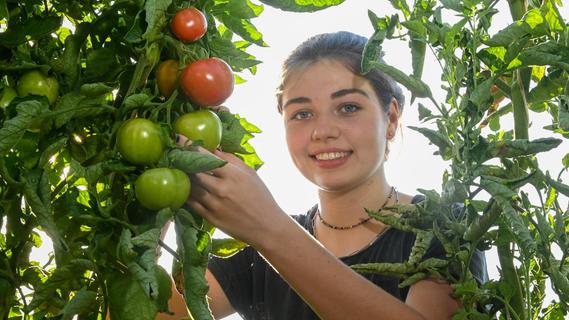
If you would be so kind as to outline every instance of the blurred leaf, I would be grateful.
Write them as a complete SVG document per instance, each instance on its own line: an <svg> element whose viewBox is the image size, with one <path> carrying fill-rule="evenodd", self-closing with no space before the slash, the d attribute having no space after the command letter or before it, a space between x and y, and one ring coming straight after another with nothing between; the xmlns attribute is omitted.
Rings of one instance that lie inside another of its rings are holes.
<svg viewBox="0 0 569 320"><path fill-rule="evenodd" d="M420 103L418 104L419 120L422 121L423 121L427 119L432 116L432 112L422 104Z"/></svg>
<svg viewBox="0 0 569 320"><path fill-rule="evenodd" d="M485 42L490 46L495 47L508 47L510 44L527 35L531 32L531 28L529 24L525 22L521 21L516 21L497 33Z"/></svg>
<svg viewBox="0 0 569 320"><path fill-rule="evenodd" d="M47 104L41 103L39 101L31 100L17 104L17 115L3 123L0 129L0 154L5 154L11 148L21 139L28 128L31 128L34 123L42 114L46 114L48 110Z"/></svg>
<svg viewBox="0 0 569 320"><path fill-rule="evenodd" d="M212 243L211 254L218 257L229 257L235 254L248 246L247 244L235 239L229 238L224 238L222 239L212 239Z"/></svg>
<svg viewBox="0 0 569 320"><path fill-rule="evenodd" d="M50 34L58 29L62 23L62 18L58 16L50 16L42 17L36 16L26 20L22 23L10 25L6 31L0 34L0 45L8 47L14 47L27 41L33 39L37 39ZM5 2L4 6L0 6L5 8Z"/></svg>
<svg viewBox="0 0 569 320"><path fill-rule="evenodd" d="M212 15L217 15L222 13L236 18L243 19L249 19L257 17L262 13L264 9L262 5L257 5L253 3L249 0L215 0L215 3L211 10Z"/></svg>
<svg viewBox="0 0 569 320"><path fill-rule="evenodd" d="M312 12L324 9L331 6L335 6L340 4L344 2L344 0L258 0L261 2L268 5L285 11L300 12Z"/></svg>
<svg viewBox="0 0 569 320"><path fill-rule="evenodd" d="M145 293L141 284L134 276L129 273L124 274L116 273L109 277L107 281L107 285L109 297L109 310L111 319L127 319L154 320L157 312L157 307L151 302L149 297Z"/></svg>
<svg viewBox="0 0 569 320"><path fill-rule="evenodd" d="M379 62L382 56L382 44L384 40L387 32L383 29L377 29L374 33L370 38L366 44L363 51L362 56L361 69L364 74L370 71L373 67L372 62Z"/></svg>
<svg viewBox="0 0 569 320"><path fill-rule="evenodd" d="M568 131L569 131L569 96L562 96L560 98L558 112L558 127L563 130Z"/></svg>
<svg viewBox="0 0 569 320"><path fill-rule="evenodd" d="M230 15L225 13L219 13L216 17L228 28L245 40L256 44L263 47L268 46L264 41L261 34L251 22L247 19L243 19L236 17Z"/></svg>
<svg viewBox="0 0 569 320"><path fill-rule="evenodd" d="M97 293L93 291L89 291L84 287L78 291L66 306L64 306L62 320L71 320L76 315L86 314L87 313L98 310Z"/></svg>

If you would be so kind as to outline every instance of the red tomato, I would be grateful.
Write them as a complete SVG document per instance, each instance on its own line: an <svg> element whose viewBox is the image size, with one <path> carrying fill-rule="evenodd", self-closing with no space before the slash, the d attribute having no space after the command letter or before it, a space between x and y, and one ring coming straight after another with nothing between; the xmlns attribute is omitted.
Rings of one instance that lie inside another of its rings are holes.
<svg viewBox="0 0 569 320"><path fill-rule="evenodd" d="M234 79L232 71L229 65L225 61L214 57L196 61L187 65L180 77L179 84L182 89L192 102L200 106L217 106L224 102L232 93L234 85Z"/></svg>
<svg viewBox="0 0 569 320"><path fill-rule="evenodd" d="M171 29L174 34L180 41L187 42L193 42L198 40L206 33L207 27L207 21L205 16L202 12L195 8L194 7L179 10L171 21Z"/></svg>

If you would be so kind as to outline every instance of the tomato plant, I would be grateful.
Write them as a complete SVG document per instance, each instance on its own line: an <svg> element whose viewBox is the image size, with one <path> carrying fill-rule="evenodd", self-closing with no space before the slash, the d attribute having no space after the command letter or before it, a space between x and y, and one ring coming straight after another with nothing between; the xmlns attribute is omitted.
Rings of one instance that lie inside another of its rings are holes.
<svg viewBox="0 0 569 320"><path fill-rule="evenodd" d="M218 79L219 90L201 82L206 90L206 105L221 103L233 89L233 72L254 72L259 61L247 51L251 44L265 45L261 34L251 21L263 11L261 6L247 0L191 2L208 17L207 33L198 42L185 43L172 36L170 18L189 4L186 0L134 1L108 1L21 0L0 2L0 87L14 87L21 97L12 99L13 92L4 88L2 104L12 101L0 116L0 280L0 319L106 319L109 305L114 320L149 319L168 312L168 305L161 296L171 284L158 270L157 248L169 246L160 241L161 230L173 220L178 251L168 248L182 268L186 303L194 320L212 319L205 294L207 290L204 276L209 255L238 250L243 244L226 240L219 246L210 246L214 229L208 222L181 205L186 181L182 175L211 170L225 164L217 158L178 147L174 140L173 119L195 110L197 103L182 94L163 99L171 91L151 77L161 61L175 60L185 64L217 57L230 63L231 68L224 64L225 78ZM260 130L238 115L224 111L220 116L223 126L222 149L239 155L250 167L258 168L262 163L248 141ZM158 197L151 178L155 172L165 173L163 177L180 180L174 188ZM31 254L33 247L49 253L37 259ZM330 6L332 1L318 1L318 7ZM281 0L262 0L290 7ZM144 209L143 203L154 209Z"/></svg>
<svg viewBox="0 0 569 320"><path fill-rule="evenodd" d="M153 210L158 210L166 208L176 209L181 207L189 197L191 187L190 180L186 173L178 169L162 168L155 168L147 170L139 176L135 183L135 193L138 200L144 207Z"/></svg>
<svg viewBox="0 0 569 320"><path fill-rule="evenodd" d="M179 65L178 61L173 59L169 59L160 63L156 71L156 79L158 88L160 92L164 97L169 98L177 87L179 71L178 69Z"/></svg>
<svg viewBox="0 0 569 320"><path fill-rule="evenodd" d="M50 104L54 104L58 96L59 92L59 83L56 78L52 77L48 77L37 70L35 70L24 73L18 81L17 87L17 91L20 96L34 95L38 95L47 97Z"/></svg>
<svg viewBox="0 0 569 320"><path fill-rule="evenodd" d="M234 83L234 79L232 71L229 65L223 60L214 57L193 62L187 65L180 76L180 86L192 102L200 106L217 106L221 104L230 96L233 91Z"/></svg>
<svg viewBox="0 0 569 320"><path fill-rule="evenodd" d="M164 151L165 147L159 127L150 120L139 118L126 121L119 129L117 135L117 148L121 155L131 163L143 165L153 164L159 161Z"/></svg>
<svg viewBox="0 0 569 320"><path fill-rule="evenodd" d="M222 137L222 124L220 118L212 110L203 109L182 115L174 122L174 129L176 133L181 134L193 141L201 141L206 149L212 152L219 147Z"/></svg>
<svg viewBox="0 0 569 320"><path fill-rule="evenodd" d="M207 30L207 21L205 15L198 9L192 7L178 11L172 19L171 26L172 33L180 40L184 42L193 42L198 40L203 37Z"/></svg>

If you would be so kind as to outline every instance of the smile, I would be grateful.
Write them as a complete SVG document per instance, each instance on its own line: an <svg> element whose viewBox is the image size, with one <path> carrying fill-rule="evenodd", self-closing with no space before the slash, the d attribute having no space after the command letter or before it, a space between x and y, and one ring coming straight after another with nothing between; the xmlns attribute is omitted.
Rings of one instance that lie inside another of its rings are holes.
<svg viewBox="0 0 569 320"><path fill-rule="evenodd" d="M351 154L349 153L351 152L328 152L324 153L320 153L315 155L314 157L318 160L334 160L346 157Z"/></svg>

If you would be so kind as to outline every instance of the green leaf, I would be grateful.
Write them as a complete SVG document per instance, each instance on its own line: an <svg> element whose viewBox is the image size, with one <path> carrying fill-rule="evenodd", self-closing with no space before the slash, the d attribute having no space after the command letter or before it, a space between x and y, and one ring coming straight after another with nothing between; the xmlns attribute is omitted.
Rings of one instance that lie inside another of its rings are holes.
<svg viewBox="0 0 569 320"><path fill-rule="evenodd" d="M88 84L83 84L80 88L80 93L85 96L88 97L95 97L107 94L111 92L114 88L106 85L107 84L101 83L86 83Z"/></svg>
<svg viewBox="0 0 569 320"><path fill-rule="evenodd" d="M158 243L160 239L160 229L156 228L147 231L131 239L131 243L136 246L139 247L149 249L155 249L158 245Z"/></svg>
<svg viewBox="0 0 569 320"><path fill-rule="evenodd" d="M129 272L122 274L114 272L106 282L108 290L110 319L127 319L154 320L157 312L157 308L146 294L140 282Z"/></svg>
<svg viewBox="0 0 569 320"><path fill-rule="evenodd" d="M245 19L249 19L257 17L263 12L264 8L262 5L257 5L253 3L249 0L215 0L214 5L211 10L212 15L216 15L223 13L231 16L236 18Z"/></svg>
<svg viewBox="0 0 569 320"><path fill-rule="evenodd" d="M0 154L6 154L10 148L11 148L21 139L28 128L31 128L34 122L41 121L40 116L48 112L47 100L44 99L46 103L42 103L36 100L29 100L18 104L16 108L18 112L16 116L4 122L0 131Z"/></svg>
<svg viewBox="0 0 569 320"><path fill-rule="evenodd" d="M475 89L470 96L470 101L479 108L484 105L492 99L491 88L494 82L494 78L490 78L477 85Z"/></svg>
<svg viewBox="0 0 569 320"><path fill-rule="evenodd" d="M526 225L520 216L512 206L510 201L517 196L515 192L503 185L492 180L482 177L480 181L480 186L487 191L498 204L502 211L502 216L507 221L518 244L525 254L530 255L536 252L537 247Z"/></svg>
<svg viewBox="0 0 569 320"><path fill-rule="evenodd" d="M379 62L381 58L382 52L382 45L384 38L385 40L386 32L384 29L377 29L374 33L369 39L364 48L362 56L361 69L364 74L370 71L373 67L371 62Z"/></svg>
<svg viewBox="0 0 569 320"><path fill-rule="evenodd" d="M569 48L560 44L551 41L540 44L524 49L520 54L518 58L525 66L533 65L544 66L550 65L559 67L566 70L569 70Z"/></svg>
<svg viewBox="0 0 569 320"><path fill-rule="evenodd" d="M432 112L421 103L418 104L419 120L421 121L425 121L423 120L427 119L432 116Z"/></svg>
<svg viewBox="0 0 569 320"><path fill-rule="evenodd" d="M212 239L212 243L211 254L218 257L229 257L235 254L248 246L247 244L235 239L229 238L224 238L222 239Z"/></svg>
<svg viewBox="0 0 569 320"><path fill-rule="evenodd" d="M407 0L389 0L389 1L394 8L401 11L403 14L405 18L408 18L410 16L410 12L409 7L406 1Z"/></svg>
<svg viewBox="0 0 569 320"><path fill-rule="evenodd" d="M221 57L229 64L234 72L239 72L245 69L249 69L253 72L255 66L262 62L254 59L255 57L245 52L243 48L237 47L237 43L234 43L227 39L223 38L219 34L215 34L208 37L208 44L214 56Z"/></svg>
<svg viewBox="0 0 569 320"><path fill-rule="evenodd" d="M190 151L178 149L173 149L168 153L168 157L171 162L173 167L181 170L187 173L194 173L205 172L224 166L227 162L216 157L210 154L207 154L195 151Z"/></svg>
<svg viewBox="0 0 569 320"><path fill-rule="evenodd" d="M452 156L452 143L449 138L445 135L438 131L426 128L410 126L408 128L416 131L424 135L430 142L432 144L436 145L439 149L439 153L443 158L445 160L449 160Z"/></svg>
<svg viewBox="0 0 569 320"><path fill-rule="evenodd" d="M7 0L0 0L0 20L4 19L9 17L9 12L7 6Z"/></svg>
<svg viewBox="0 0 569 320"><path fill-rule="evenodd" d="M62 17L56 16L49 16L43 17L35 16L26 20L22 23L10 24L8 30L0 34L0 45L8 47L16 47L16 46L32 39L38 39L44 36L46 36L57 30L62 25Z"/></svg>
<svg viewBox="0 0 569 320"><path fill-rule="evenodd" d="M457 12L462 13L464 9L463 2L464 1L456 0L441 0L443 7Z"/></svg>
<svg viewBox="0 0 569 320"><path fill-rule="evenodd" d="M512 43L523 37L528 36L531 32L531 28L529 24L525 22L521 21L516 21L500 31L485 42L490 46L497 47L508 47Z"/></svg>
<svg viewBox="0 0 569 320"><path fill-rule="evenodd" d="M62 320L71 320L75 315L79 315L88 313L94 311L98 310L97 294L96 292L87 290L88 289L84 287L76 293L68 304L64 307L63 312Z"/></svg>
<svg viewBox="0 0 569 320"><path fill-rule="evenodd" d="M324 9L329 7L338 5L344 2L344 0L258 0L265 4L285 11L300 12L312 12Z"/></svg>
<svg viewBox="0 0 569 320"><path fill-rule="evenodd" d="M422 98L427 97L432 97L432 95L429 86L419 79L413 76L409 76L394 67L388 65L380 62L370 61L371 67L376 68L390 76L397 82L401 84L407 88L414 96Z"/></svg>
<svg viewBox="0 0 569 320"><path fill-rule="evenodd" d="M138 94L133 94L127 97L124 101L124 112L134 109L144 107L145 104L150 101L152 97L144 93L136 93Z"/></svg>
<svg viewBox="0 0 569 320"><path fill-rule="evenodd" d="M562 140L554 138L539 138L541 139L529 140L522 139L512 140L503 140L490 143L486 152L486 159L497 158L511 158L532 155L551 150L557 147L561 144Z"/></svg>
<svg viewBox="0 0 569 320"><path fill-rule="evenodd" d="M565 80L560 77L556 77L548 76L542 78L537 84L529 93L527 97L528 103L533 104L537 104L545 101L549 101L563 94Z"/></svg>
<svg viewBox="0 0 569 320"><path fill-rule="evenodd" d="M226 27L245 40L256 44L263 47L269 46L262 40L262 35L251 22L247 19L242 19L230 15L225 13L221 13L216 16Z"/></svg>
<svg viewBox="0 0 569 320"><path fill-rule="evenodd" d="M567 153L562 159L562 164L565 168L569 168L569 153Z"/></svg>
<svg viewBox="0 0 569 320"><path fill-rule="evenodd" d="M152 41L158 37L161 33L163 29L167 26L169 19L168 21L167 9L171 4L173 0L156 0L154 1L145 1L145 7L147 28L145 32L142 37L148 40Z"/></svg>

